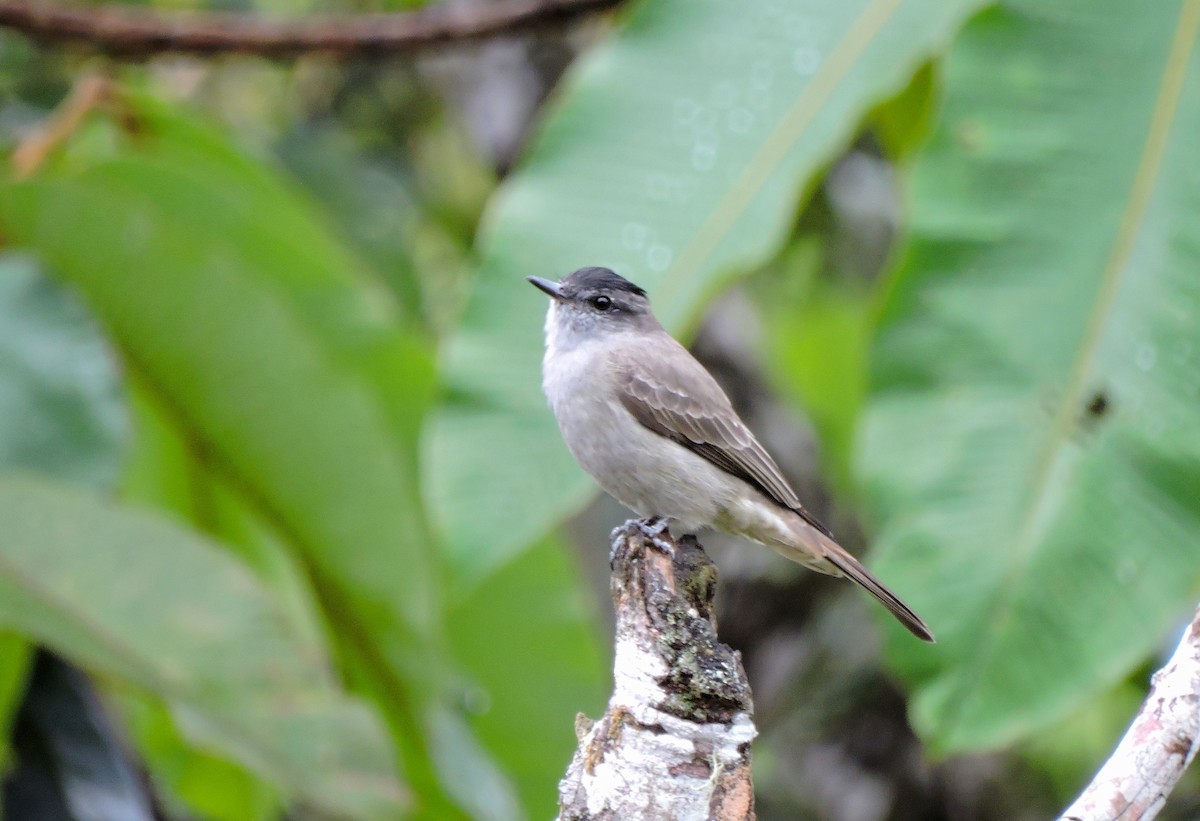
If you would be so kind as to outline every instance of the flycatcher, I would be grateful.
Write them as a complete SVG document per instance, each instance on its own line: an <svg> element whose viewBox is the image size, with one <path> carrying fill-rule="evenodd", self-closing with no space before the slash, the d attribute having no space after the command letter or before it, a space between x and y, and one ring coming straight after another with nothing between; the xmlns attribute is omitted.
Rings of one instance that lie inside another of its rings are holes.
<svg viewBox="0 0 1200 821"><path fill-rule="evenodd" d="M830 531L807 512L771 457L737 415L725 393L704 367L657 322L643 289L604 267L579 268L558 283L535 276L527 279L552 298L545 326L546 350L543 365L543 387L568 447L581 466L611 495L642 517L664 517L678 535L693 534L702 528L713 528L766 545L789 559L823 573L850 578L878 599L911 633L928 642L935 639L923 620L835 541Z"/></svg>

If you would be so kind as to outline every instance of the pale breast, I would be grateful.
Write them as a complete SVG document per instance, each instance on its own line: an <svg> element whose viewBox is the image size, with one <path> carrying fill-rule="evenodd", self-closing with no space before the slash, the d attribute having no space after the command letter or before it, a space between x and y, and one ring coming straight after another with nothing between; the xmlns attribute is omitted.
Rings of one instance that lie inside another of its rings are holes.
<svg viewBox="0 0 1200 821"><path fill-rule="evenodd" d="M745 489L743 483L687 449L641 425L616 398L616 376L604 345L585 343L546 358L543 384L566 444L582 467L612 496L642 516L663 515L680 521L682 533L711 526Z"/></svg>

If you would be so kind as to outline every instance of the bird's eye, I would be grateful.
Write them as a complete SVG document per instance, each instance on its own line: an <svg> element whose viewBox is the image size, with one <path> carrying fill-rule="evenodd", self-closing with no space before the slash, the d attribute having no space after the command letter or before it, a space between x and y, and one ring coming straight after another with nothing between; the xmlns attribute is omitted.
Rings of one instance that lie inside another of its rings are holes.
<svg viewBox="0 0 1200 821"><path fill-rule="evenodd" d="M599 295L594 297L590 300L590 304L598 311L605 312L609 310L612 306L612 300L608 297L603 295Z"/></svg>

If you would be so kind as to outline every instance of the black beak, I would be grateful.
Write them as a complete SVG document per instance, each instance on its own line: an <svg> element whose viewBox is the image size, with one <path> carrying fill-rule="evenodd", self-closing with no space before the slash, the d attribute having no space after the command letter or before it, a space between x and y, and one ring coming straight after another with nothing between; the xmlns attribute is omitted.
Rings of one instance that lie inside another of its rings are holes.
<svg viewBox="0 0 1200 821"><path fill-rule="evenodd" d="M566 299L559 283L539 277L534 276L530 276L525 279L533 285L553 298L561 301Z"/></svg>

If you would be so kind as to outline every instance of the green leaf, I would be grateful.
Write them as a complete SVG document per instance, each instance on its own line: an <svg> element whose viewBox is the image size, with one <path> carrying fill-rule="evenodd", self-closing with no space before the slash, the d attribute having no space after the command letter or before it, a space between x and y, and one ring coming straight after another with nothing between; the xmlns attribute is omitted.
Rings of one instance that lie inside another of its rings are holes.
<svg viewBox="0 0 1200 821"><path fill-rule="evenodd" d="M878 140L888 157L894 161L901 162L908 160L927 139L936 120L938 99L940 90L940 78L937 65L931 61L923 66L913 77L907 88L894 98L885 102L874 111L870 118L871 132Z"/></svg>
<svg viewBox="0 0 1200 821"><path fill-rule="evenodd" d="M258 511L221 476L202 444L186 439L186 433L172 423L172 415L155 400L155 395L134 378L129 385L130 408L138 434L127 460L122 489L125 500L156 507L185 519L200 531L217 539L219 544L239 556L281 603L295 628L315 643L325 647L325 625L311 584L295 554Z"/></svg>
<svg viewBox="0 0 1200 821"><path fill-rule="evenodd" d="M606 680L596 626L580 597L577 569L571 564L568 548L556 540L545 540L489 578L448 615L448 633L454 651L473 681L466 698L477 735L514 780L529 818L552 817L556 804L557 786L575 747L574 718L580 710L596 716L603 708L602 682Z"/></svg>
<svg viewBox="0 0 1200 821"><path fill-rule="evenodd" d="M223 146L215 135L142 100L140 139L111 157L10 187L3 198L5 228L12 241L33 248L82 291L115 338L132 369L152 387L185 425L292 533L316 564L424 631L433 611L430 561L423 541L410 454L403 452L431 388L427 352L395 330L393 306L382 286L372 284L362 265L337 244L302 200L269 173Z"/></svg>
<svg viewBox="0 0 1200 821"><path fill-rule="evenodd" d="M864 433L863 474L880 524L877 571L925 616L940 640L935 648L919 647L892 632L890 648L895 665L916 688L912 721L934 748L943 752L1001 746L1059 718L1124 675L1186 615L1200 590L1200 495L1200 344L1194 319L1200 311L1200 190L1194 170L1200 150L1200 1L1143 6L1078 1L1054 4L1015 2L978 18L965 32L944 67L948 97L941 126L915 171L911 251L890 292L874 352L875 380Z"/></svg>
<svg viewBox="0 0 1200 821"><path fill-rule="evenodd" d="M525 163L492 200L481 239L482 269L448 362L449 398L437 414L427 445L430 501L450 546L458 578L468 584L483 579L589 496L593 490L563 446L538 388L542 322L547 300L522 281L526 274L558 277L581 265L610 265L649 289L661 319L671 331L684 331L705 301L729 276L759 264L774 254L788 233L802 193L817 172L845 145L870 107L902 90L923 61L936 51L980 0L856 0L840 3L803 3L769 0L748 5L708 0L663 0L634 4L619 34L587 56L566 80Z"/></svg>
<svg viewBox="0 0 1200 821"><path fill-rule="evenodd" d="M482 746L461 714L439 704L426 718L431 739L431 756L447 790L460 806L476 821L517 821L526 817L522 811L510 780L499 768L493 758ZM527 739L516 736L508 738L509 743L526 743Z"/></svg>
<svg viewBox="0 0 1200 821"><path fill-rule="evenodd" d="M211 821L268 821L279 818L284 813L278 791L234 763L190 746L177 728L166 705L160 700L128 687L110 686L107 693L119 703L127 727L154 782L156 798L166 806L169 818L193 816Z"/></svg>
<svg viewBox="0 0 1200 821"><path fill-rule="evenodd" d="M0 254L0 466L26 469L97 487L110 486L119 468L119 457L127 426L117 370L107 343L78 300L40 274L33 258L9 252Z"/></svg>
<svg viewBox="0 0 1200 821"><path fill-rule="evenodd" d="M373 635L393 638L387 653L397 665L416 650L437 623L437 590L416 489L413 439L431 389L431 365L425 348L397 330L391 297L330 235L309 205L267 170L230 150L216 135L145 100L133 99L140 131L108 156L73 157L67 167L6 188L2 202L5 235L36 252L82 291L116 341L128 366L175 416L175 423L210 452L215 464L288 535L330 598L341 603L334 615L370 625Z"/></svg>
<svg viewBox="0 0 1200 821"><path fill-rule="evenodd" d="M147 98L124 92L121 100L136 128L95 140L82 133L58 165L0 192L4 236L35 251L81 291L114 339L128 368L174 416L174 424L209 454L217 471L265 516L296 550L343 645L339 662L358 656L356 685L375 694L389 715L409 779L423 796L438 801L416 714L439 697L446 663L440 643L440 587L417 485L416 436L433 391L433 367L427 344L402 330L391 292L328 231L315 208L267 166L235 152L219 135Z"/></svg>
<svg viewBox="0 0 1200 821"><path fill-rule="evenodd" d="M823 461L828 467L841 495L853 493L852 448L858 417L866 392L870 302L868 291L856 281L837 281L818 272L820 252L817 240L797 241L777 266L781 269L751 289L764 321L767 358L766 365L774 386L806 410L818 432Z"/></svg>
<svg viewBox="0 0 1200 821"><path fill-rule="evenodd" d="M373 107L363 107L371 137L337 126L333 117L319 125L306 121L289 133L276 149L289 169L323 204L353 247L360 251L398 297L399 307L412 324L420 323L436 334L447 330L458 317L464 292L465 267L481 204L494 185L493 173L481 164L453 123L422 123L418 129L407 117L427 119L430 101L416 98L391 102L407 115L386 125L391 144L404 143L407 153L376 144L379 112ZM361 88L355 93L373 96L370 92ZM363 140L372 146L364 153Z"/></svg>
<svg viewBox="0 0 1200 821"><path fill-rule="evenodd" d="M828 288L790 316L791 322L777 321L772 326L774 346L781 375L776 384L786 385L810 415L820 435L826 461L831 465L833 475L841 486L849 487L850 457L855 425L866 388L867 299L849 289Z"/></svg>
<svg viewBox="0 0 1200 821"><path fill-rule="evenodd" d="M0 779L2 779L10 763L11 752L9 745L11 725L25 691L27 678L33 659L33 647L24 637L8 631L0 630Z"/></svg>
<svg viewBox="0 0 1200 821"><path fill-rule="evenodd" d="M137 436L127 461L121 489L123 498L156 507L185 519L201 531L218 539L221 547L241 558L271 593L295 635L327 652L321 621L314 594L295 557L269 527L216 473L202 445L188 441L150 392L135 379L130 382L130 404ZM177 815L190 815L214 821L266 821L279 817L284 809L278 791L239 765L188 745L162 701L129 687L107 688L122 708L127 730L155 784L156 794Z"/></svg>
<svg viewBox="0 0 1200 821"><path fill-rule="evenodd" d="M1136 684L1127 680L1101 692L1098 696L1088 699L1081 708L1036 733L1018 748L1018 752L1031 769L1052 786L1054 804L1067 805L1079 792L1082 784L1087 784L1112 753L1115 739L1121 738L1146 698L1145 678L1139 678Z"/></svg>
<svg viewBox="0 0 1200 821"><path fill-rule="evenodd" d="M0 622L33 637L97 673L124 679L163 697L193 743L233 758L303 801L323 810L356 818L379 818L397 811L402 796L387 740L373 712L335 691L320 650L291 631L274 600L243 566L212 544L156 515L119 509L53 485L12 477L0 481Z"/></svg>
<svg viewBox="0 0 1200 821"><path fill-rule="evenodd" d="M410 170L376 157L363 157L353 135L330 124L315 127L304 127L288 135L279 147L281 158L299 181L324 203L331 218L337 220L340 231L379 271L398 298L398 307L407 323L415 323L420 319L422 305L418 276L405 241L410 233L410 226L420 217Z"/></svg>
<svg viewBox="0 0 1200 821"><path fill-rule="evenodd" d="M109 347L80 302L40 273L32 257L3 251L0 255L0 467L29 470L96 487L109 487L119 468L121 448L127 426L118 375ZM34 649L24 637L0 630L0 775L8 765L10 724L23 696Z"/></svg>

